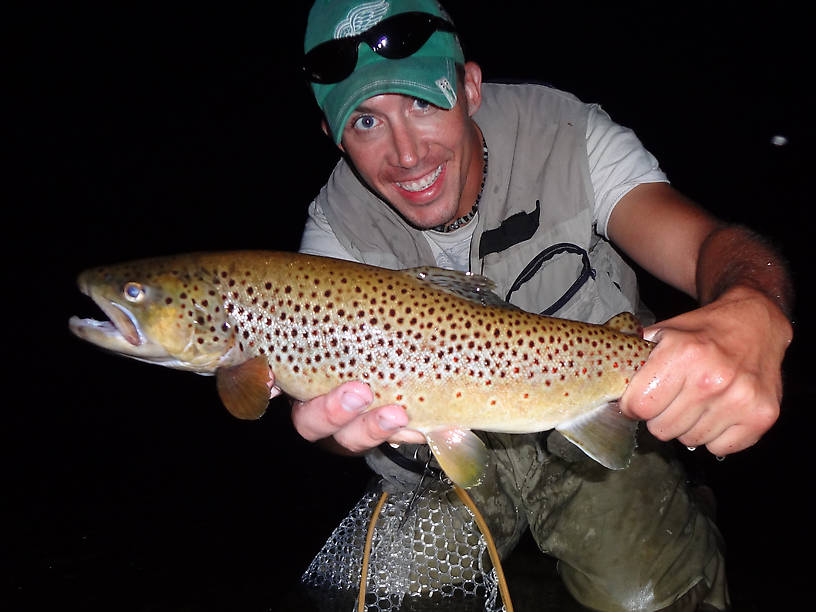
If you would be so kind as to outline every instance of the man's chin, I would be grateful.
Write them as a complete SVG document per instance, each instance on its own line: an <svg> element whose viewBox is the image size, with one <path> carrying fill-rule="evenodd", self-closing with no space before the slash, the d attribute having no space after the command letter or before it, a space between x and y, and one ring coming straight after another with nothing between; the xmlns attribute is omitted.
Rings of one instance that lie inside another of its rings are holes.
<svg viewBox="0 0 816 612"><path fill-rule="evenodd" d="M456 208L456 204L449 204L445 202L435 201L424 204L408 201L396 194L396 197L390 203L391 207L408 223L416 229L423 230L429 230L451 221L455 218Z"/></svg>
<svg viewBox="0 0 816 612"><path fill-rule="evenodd" d="M413 210L401 210L397 207L393 207L396 212L410 225L415 229L424 231L429 230L449 222L452 220L451 216L439 213L433 214L423 214L419 211Z"/></svg>

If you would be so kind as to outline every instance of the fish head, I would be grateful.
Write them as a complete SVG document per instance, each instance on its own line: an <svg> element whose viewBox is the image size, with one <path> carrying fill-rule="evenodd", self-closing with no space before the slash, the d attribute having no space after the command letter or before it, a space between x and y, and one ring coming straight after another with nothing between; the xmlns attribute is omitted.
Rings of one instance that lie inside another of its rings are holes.
<svg viewBox="0 0 816 612"><path fill-rule="evenodd" d="M212 280L207 274L184 266L177 261L144 260L117 266L95 268L82 272L77 280L80 290L94 301L109 319L105 321L72 317L69 323L71 331L79 337L100 347L131 358L173 368L209 374L225 363L235 343L235 334L227 313L223 310Z"/></svg>

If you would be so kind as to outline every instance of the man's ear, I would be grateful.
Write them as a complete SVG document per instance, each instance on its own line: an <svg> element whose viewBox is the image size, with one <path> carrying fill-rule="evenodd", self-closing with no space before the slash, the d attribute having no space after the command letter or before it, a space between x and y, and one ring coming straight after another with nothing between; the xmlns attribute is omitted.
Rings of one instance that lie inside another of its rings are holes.
<svg viewBox="0 0 816 612"><path fill-rule="evenodd" d="M321 127L324 134L331 139L332 137L326 120L324 117L321 121ZM345 153L342 142L337 145L340 150Z"/></svg>
<svg viewBox="0 0 816 612"><path fill-rule="evenodd" d="M464 66L463 85L464 92L467 105L468 116L473 116L480 107L482 99L481 89L482 79L482 74L480 66L474 62L466 62Z"/></svg>

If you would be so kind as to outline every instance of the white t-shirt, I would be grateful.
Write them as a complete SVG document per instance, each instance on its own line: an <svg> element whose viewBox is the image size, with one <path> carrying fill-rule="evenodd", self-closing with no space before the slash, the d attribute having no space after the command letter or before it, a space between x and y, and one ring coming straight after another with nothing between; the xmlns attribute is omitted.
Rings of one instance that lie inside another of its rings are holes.
<svg viewBox="0 0 816 612"><path fill-rule="evenodd" d="M586 140L590 175L595 197L593 221L598 233L608 240L607 225L613 209L623 196L640 183L669 182L654 156L646 150L633 131L612 121L608 114L597 105L589 105ZM423 232L439 266L466 271L469 267L470 241L476 226L478 215L467 224L450 233L443 233L430 230ZM300 247L300 252L349 260L353 259L335 236L325 215L314 200L309 207L309 216L304 229Z"/></svg>

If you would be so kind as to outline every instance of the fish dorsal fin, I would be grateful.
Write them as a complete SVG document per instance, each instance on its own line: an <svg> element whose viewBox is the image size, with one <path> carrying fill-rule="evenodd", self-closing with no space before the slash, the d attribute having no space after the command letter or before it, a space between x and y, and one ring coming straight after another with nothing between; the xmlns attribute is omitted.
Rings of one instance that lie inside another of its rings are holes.
<svg viewBox="0 0 816 612"><path fill-rule="evenodd" d="M633 314L629 312L621 312L608 320L603 326L625 334L641 337L643 337L643 326L637 317Z"/></svg>
<svg viewBox="0 0 816 612"><path fill-rule="evenodd" d="M429 445L438 463L450 480L461 487L466 489L480 484L487 467L487 450L481 439L468 429L452 428L433 431L425 434Z"/></svg>
<svg viewBox="0 0 816 612"><path fill-rule="evenodd" d="M260 418L266 410L270 398L269 377L269 366L267 360L259 356L238 365L219 368L216 372L216 382L219 395L223 403L229 412L237 418L251 420Z"/></svg>
<svg viewBox="0 0 816 612"><path fill-rule="evenodd" d="M609 469L623 469L628 466L636 445L636 433L639 421L626 418L619 410L617 401L613 401L599 407L570 421L560 424L556 428L564 437L577 446L586 454Z"/></svg>
<svg viewBox="0 0 816 612"><path fill-rule="evenodd" d="M498 306L512 308L516 308L504 300L494 292L495 283L487 277L472 273L427 266L402 270L402 272L420 281L459 297L488 306Z"/></svg>

